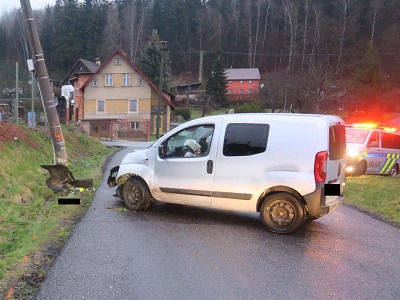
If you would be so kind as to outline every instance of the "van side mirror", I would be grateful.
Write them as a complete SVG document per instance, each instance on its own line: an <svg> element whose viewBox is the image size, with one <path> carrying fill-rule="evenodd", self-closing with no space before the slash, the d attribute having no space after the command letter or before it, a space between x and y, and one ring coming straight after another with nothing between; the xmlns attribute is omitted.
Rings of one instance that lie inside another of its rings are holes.
<svg viewBox="0 0 400 300"><path fill-rule="evenodd" d="M379 143L377 141L373 141L369 143L368 142L368 147L379 147Z"/></svg>
<svg viewBox="0 0 400 300"><path fill-rule="evenodd" d="M165 158L166 156L166 147L162 144L161 143L158 147L158 154L160 158Z"/></svg>

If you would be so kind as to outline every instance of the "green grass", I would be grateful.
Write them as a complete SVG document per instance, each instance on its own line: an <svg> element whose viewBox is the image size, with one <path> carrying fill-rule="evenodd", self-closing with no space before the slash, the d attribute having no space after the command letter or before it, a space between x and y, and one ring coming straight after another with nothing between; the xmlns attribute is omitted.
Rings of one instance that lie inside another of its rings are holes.
<svg viewBox="0 0 400 300"><path fill-rule="evenodd" d="M75 223L86 210L94 196L94 190L77 191L74 195L65 195L55 194L47 186L45 182L49 175L40 165L53 164L53 150L47 128L30 129L24 128L22 137L15 141L0 142L0 291L8 291L11 283L20 280L27 271L36 264L34 257L49 245L53 243L63 244ZM102 180L102 165L107 156L115 150L101 144L97 139L86 136L78 132L71 132L69 127L63 127L63 132L66 144L68 156L68 167L76 179L93 178L96 188ZM68 197L81 198L82 205L76 206L61 206L57 204L57 197ZM27 140L34 141L34 146L30 145ZM0 293L0 298L4 297L4 293Z"/></svg>
<svg viewBox="0 0 400 300"><path fill-rule="evenodd" d="M400 224L400 195L399 191L400 183L400 175L393 177L369 175L357 177L348 177L346 183L345 202L351 205L358 207L363 210L377 214L390 221Z"/></svg>

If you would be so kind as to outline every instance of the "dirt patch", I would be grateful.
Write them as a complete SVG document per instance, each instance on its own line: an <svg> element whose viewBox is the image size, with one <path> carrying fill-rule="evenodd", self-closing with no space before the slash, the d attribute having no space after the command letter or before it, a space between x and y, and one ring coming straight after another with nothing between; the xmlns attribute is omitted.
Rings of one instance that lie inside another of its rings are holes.
<svg viewBox="0 0 400 300"><path fill-rule="evenodd" d="M24 127L12 124L13 123L0 122L0 142L11 142L19 140L24 142L28 144L33 148L37 148L37 146L35 142L26 134L26 128Z"/></svg>
<svg viewBox="0 0 400 300"><path fill-rule="evenodd" d="M24 274L20 276L14 276L6 282L4 290L0 292L0 299L22 299L20 300L34 299L35 294L37 293L55 259L60 253L69 235L77 223L83 215L82 213L77 216L73 215L65 218L59 222L59 226L69 233L49 240L40 250L33 252L22 258L21 262L23 266Z"/></svg>
<svg viewBox="0 0 400 300"><path fill-rule="evenodd" d="M62 243L58 242L55 242L43 250L32 253L24 257L23 259L26 265L26 273L19 278L12 278L7 282L7 287L3 293L0 293L1 299L31 299L37 292L45 278L46 275L51 265L62 249Z"/></svg>

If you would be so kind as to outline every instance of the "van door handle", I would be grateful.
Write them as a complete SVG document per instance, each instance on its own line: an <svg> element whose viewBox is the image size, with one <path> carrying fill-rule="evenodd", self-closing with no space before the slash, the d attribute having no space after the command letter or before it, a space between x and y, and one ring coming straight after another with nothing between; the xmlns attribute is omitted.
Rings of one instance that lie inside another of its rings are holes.
<svg viewBox="0 0 400 300"><path fill-rule="evenodd" d="M212 160L208 160L207 163L207 173L210 174L213 172L213 162Z"/></svg>

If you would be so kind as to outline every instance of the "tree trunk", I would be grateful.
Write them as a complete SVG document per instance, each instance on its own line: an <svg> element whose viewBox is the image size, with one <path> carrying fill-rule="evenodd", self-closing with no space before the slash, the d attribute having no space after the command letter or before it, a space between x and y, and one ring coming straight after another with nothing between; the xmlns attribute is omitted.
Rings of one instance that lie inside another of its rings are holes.
<svg viewBox="0 0 400 300"><path fill-rule="evenodd" d="M270 6L270 0L268 0L267 5L267 10L265 20L263 36L262 44L262 48L261 52L259 65L261 66L262 64L263 57L264 53L265 41L266 37L266 33L267 29L268 21Z"/></svg>
<svg viewBox="0 0 400 300"><path fill-rule="evenodd" d="M308 16L308 10L309 0L305 0L305 16L304 25L303 42L302 57L301 68L304 69L305 56L306 44L307 38L307 34Z"/></svg>
<svg viewBox="0 0 400 300"><path fill-rule="evenodd" d="M261 11L261 7L265 0L258 0L257 16L256 25L256 29L254 45L253 50L254 48L253 54L253 58L251 68L254 68L257 50L258 37L259 33L260 19Z"/></svg>
<svg viewBox="0 0 400 300"><path fill-rule="evenodd" d="M144 27L145 15L145 7L142 7L141 17L138 30L137 35L136 41L134 54L133 61L135 62L137 57L138 49L141 36Z"/></svg>
<svg viewBox="0 0 400 300"><path fill-rule="evenodd" d="M375 30L376 17L379 4L380 0L377 0L375 8L373 21L372 26L371 39L371 43L373 43L374 36Z"/></svg>

